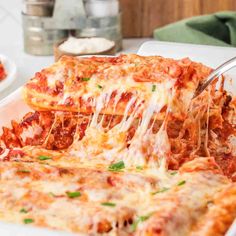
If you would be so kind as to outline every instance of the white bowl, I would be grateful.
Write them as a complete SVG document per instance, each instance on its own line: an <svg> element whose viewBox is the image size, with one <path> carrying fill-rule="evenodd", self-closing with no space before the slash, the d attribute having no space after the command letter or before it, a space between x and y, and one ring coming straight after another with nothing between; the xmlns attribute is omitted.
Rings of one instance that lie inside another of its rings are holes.
<svg viewBox="0 0 236 236"><path fill-rule="evenodd" d="M16 78L16 71L17 71L15 63L12 60L5 56L0 54L0 60L2 63L7 74L6 78L1 81L0 82L0 92L4 91L9 85L13 83L13 82Z"/></svg>

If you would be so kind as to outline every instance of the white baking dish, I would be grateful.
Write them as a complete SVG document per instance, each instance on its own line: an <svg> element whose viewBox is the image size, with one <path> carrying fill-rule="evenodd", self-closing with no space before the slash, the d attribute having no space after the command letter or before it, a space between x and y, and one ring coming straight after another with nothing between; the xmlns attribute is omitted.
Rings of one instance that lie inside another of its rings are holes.
<svg viewBox="0 0 236 236"><path fill-rule="evenodd" d="M189 57L193 60L201 62L212 67L216 67L224 61L232 57L236 56L236 48L231 48L208 46L199 45L183 44L179 44L163 42L151 41L143 44L139 49L138 54L143 55L160 55L166 57L178 58ZM21 93L20 88L0 102L0 127L9 125L12 119L18 119L23 116L27 112L31 110L24 102L21 97ZM7 236L32 236L30 235L39 236L71 236L75 234L71 234L63 232L58 232L45 229L41 229L34 227L4 223L0 223L0 235ZM232 84L228 83L226 87L233 93L233 91L236 96L236 70L233 70L228 73L233 78L234 76L235 80ZM234 223L226 235L227 236L236 236L236 222Z"/></svg>

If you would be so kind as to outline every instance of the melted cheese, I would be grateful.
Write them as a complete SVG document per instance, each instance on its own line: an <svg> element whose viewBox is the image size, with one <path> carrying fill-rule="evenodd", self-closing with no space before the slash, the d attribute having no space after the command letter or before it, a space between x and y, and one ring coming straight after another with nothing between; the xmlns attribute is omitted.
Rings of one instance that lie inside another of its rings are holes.
<svg viewBox="0 0 236 236"><path fill-rule="evenodd" d="M201 218L208 210L208 202L212 200L214 195L229 185L229 180L216 171L217 167L212 171L210 164L204 157L187 164L193 167L188 173L186 165L184 171L180 171L174 176L167 167L171 152L171 148L167 130L170 113L177 115L187 112L196 84L191 80L181 89L176 84L177 78L163 71L171 68L161 68L160 72L155 72L155 65L150 69L155 75L153 80L138 83L135 77L135 62L132 63L121 63L98 66L95 73L83 81L83 67L73 68L68 68L68 78L64 79L60 70L48 78L47 84L52 90L56 85L57 81L64 82L63 97L58 96L54 101L58 100L58 105L66 105L67 98L72 98L78 112L83 105L91 106L92 113L84 136L80 141L77 132L71 146L66 150L58 153L33 147L25 147L24 151L30 155L22 157L20 163L0 164L0 207L9 210L7 214L0 215L0 219L12 222L22 222L24 216L18 212L21 206L30 209L26 216L35 220L35 225L94 235L105 233L112 235L154 235L158 232L163 235L169 235L178 236L189 235L197 220ZM111 128L109 123L104 127L103 123L107 108L111 116L122 115L121 121ZM153 131L153 126L157 117L160 113L164 113L164 118L157 133ZM120 161L124 161L124 168L115 172L109 170L110 164L115 164ZM133 136L129 138L129 131L138 119L139 124ZM37 157L41 154L52 157L43 163ZM49 134L56 123L56 119L63 119L63 114L57 113ZM138 224L134 233L129 223L137 220ZM122 114L117 111L122 100L125 100ZM78 83L78 91L74 89L72 85L77 79L83 83ZM125 93L133 95L127 101L123 98ZM207 168L197 170L198 162ZM75 197L69 197L68 192L78 193ZM140 216L146 216L144 221L138 221ZM24 133L23 138L30 134ZM159 75L162 80L156 80ZM30 160L35 163L25 163ZM175 64L174 69L179 69ZM26 169L31 171L22 171Z"/></svg>
<svg viewBox="0 0 236 236"><path fill-rule="evenodd" d="M58 69L54 68L57 69L52 72L54 73L49 73L47 77L47 84L49 88L55 88L56 84L57 81L63 83L64 83L65 79L63 75L64 75L64 69L65 71L64 67L63 67L59 69L57 68Z"/></svg>
<svg viewBox="0 0 236 236"><path fill-rule="evenodd" d="M79 168L62 169L69 171L62 175L60 173L60 167L53 166L39 166L42 164L20 163L13 163L8 164L0 163L0 198L1 202L0 207L8 210L11 214L0 214L0 219L11 222L16 222L21 223L24 218L30 218L34 220L34 224L40 226L46 226L51 228L60 229L81 233L96 234L99 230L102 222L108 222L112 226L108 234L120 235L119 231L128 233L131 229L130 225L124 225L124 221L130 219L134 220L140 216L150 215L149 219L137 225L137 234L141 235L157 226L168 235L170 233L177 236L187 235L195 221L204 214L208 202L215 194L228 185L229 181L225 177L213 173L209 171L189 172L180 173L174 176L165 171L165 175L154 175L148 171L150 170L138 172L121 172L116 173L103 171L99 171L87 168L83 169L81 164ZM69 198L66 193L80 191L81 196L76 198ZM19 178L19 171L25 169L29 169L30 173L25 173ZM109 202L115 204L112 208L101 204L105 202ZM21 208L27 209L27 213L20 213ZM159 193L157 191L167 187L167 190ZM178 184L184 179L185 183L181 185ZM72 161L69 166L76 166ZM160 223L165 219L165 224ZM119 227L116 225L119 221ZM181 222L180 226L177 222Z"/></svg>
<svg viewBox="0 0 236 236"><path fill-rule="evenodd" d="M102 125L102 119L99 124L98 118L101 112L108 105L112 92L119 88L119 93L116 95L115 100L118 103L122 93L122 88L117 87L115 88L108 86L110 89L107 93L105 88L95 101L95 111L92 117L90 124L85 131L85 135L81 141L74 142L70 149L70 154L77 156L84 159L94 159L94 157L101 159L105 158L111 162L119 160L123 160L126 167L134 167L147 165L147 159L156 160L159 152L163 157L163 148L166 146L157 140L161 140L166 144L168 143L168 138L162 126L160 133L154 134L153 135L152 130L149 126L156 113L159 113L162 108L171 102L171 94L168 94L170 83L164 84L166 83L155 86L155 91L153 91L148 99L144 100L139 97L133 96L129 101L126 106L123 117L121 122L111 129L107 131ZM137 129L133 138L129 142L129 148L128 146L127 139L128 131L141 109L144 110L140 124ZM133 112L130 114L131 107L134 107ZM165 153L169 151L168 149Z"/></svg>
<svg viewBox="0 0 236 236"><path fill-rule="evenodd" d="M24 143L26 140L26 138L32 138L36 135L38 135L43 131L41 127L38 125L33 125L35 126L30 126L26 128L24 128L22 133L21 136L21 137Z"/></svg>

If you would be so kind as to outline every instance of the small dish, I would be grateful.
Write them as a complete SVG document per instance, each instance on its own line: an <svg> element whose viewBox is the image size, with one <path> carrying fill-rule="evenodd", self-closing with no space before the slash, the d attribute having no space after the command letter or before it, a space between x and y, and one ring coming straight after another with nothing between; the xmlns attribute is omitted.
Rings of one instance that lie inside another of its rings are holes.
<svg viewBox="0 0 236 236"><path fill-rule="evenodd" d="M0 92L4 91L9 85L13 83L13 82L16 78L16 73L17 69L15 64L12 60L5 56L1 54L0 55L0 60L2 63L4 67L7 74L6 78L1 81L0 82Z"/></svg>
<svg viewBox="0 0 236 236"><path fill-rule="evenodd" d="M84 56L89 55L87 56L95 55L93 56L100 55L115 55L116 51L116 47L115 42L113 46L105 50L101 51L94 53L96 52L86 53L73 53L65 51L63 51L60 49L60 45L64 43L67 39L65 39L59 42L54 45L54 55L55 61L57 61L64 55L73 56L75 57L80 56Z"/></svg>

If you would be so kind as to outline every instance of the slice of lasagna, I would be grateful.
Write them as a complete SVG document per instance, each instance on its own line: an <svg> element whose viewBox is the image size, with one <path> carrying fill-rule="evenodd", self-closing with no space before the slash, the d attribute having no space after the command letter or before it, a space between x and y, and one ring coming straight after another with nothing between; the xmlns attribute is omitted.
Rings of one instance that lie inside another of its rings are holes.
<svg viewBox="0 0 236 236"><path fill-rule="evenodd" d="M78 159L67 158L65 162L54 155L36 156L33 160L26 156L19 159L13 157L4 162L0 162L0 187L1 210L0 219L8 222L21 223L78 233L96 235L102 234L115 235L210 235L224 235L236 215L235 209L236 205L236 185L224 176L215 163L213 158L199 158L182 166L179 172L167 171L163 173L158 171L154 172L147 169L128 170L123 164L108 166L102 164L98 167L79 163ZM220 220L220 226L215 226ZM223 197L227 193L227 197Z"/></svg>
<svg viewBox="0 0 236 236"><path fill-rule="evenodd" d="M140 106L138 113L143 113L144 109L152 103L156 106L152 108L157 115L162 113L167 109L167 105L173 101L171 108L173 111L173 115L180 115L185 112L196 88L204 79L210 73L211 69L199 63L192 62L188 59L176 60L159 57L143 57L135 55L122 55L118 57L102 57L82 58L64 57L52 66L36 74L27 84L24 89L24 95L26 102L37 110L55 110L85 113L92 113L99 108L101 113L108 114L124 115L128 103L130 107L128 113L133 113L136 106Z"/></svg>

